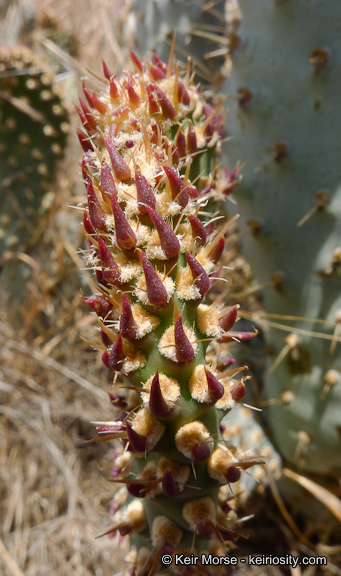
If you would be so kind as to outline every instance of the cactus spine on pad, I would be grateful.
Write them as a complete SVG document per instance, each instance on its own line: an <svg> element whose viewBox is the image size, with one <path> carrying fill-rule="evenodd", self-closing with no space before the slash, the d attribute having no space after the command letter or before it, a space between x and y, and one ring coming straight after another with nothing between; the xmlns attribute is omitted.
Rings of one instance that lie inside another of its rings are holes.
<svg viewBox="0 0 341 576"><path fill-rule="evenodd" d="M128 490L117 495L113 523L108 532L131 535L138 551L134 575L148 574L156 566L162 552L189 551L193 545L197 552L212 550L223 552L235 536L226 505L228 497L226 486L238 480L242 472L255 463L233 447L227 448L219 428L220 421L243 397L245 390L243 379L233 380L234 369L219 373L214 364L204 361L209 342L251 338L254 334L235 332L236 309L207 303L206 297L214 280L230 222L221 223L215 228L207 205L212 198L223 198L226 182L216 163L222 132L221 117L205 102L190 81L190 75L179 77L177 66L154 57L154 63L143 64L132 54L136 72L117 79L104 64L106 81L94 92L85 87L86 104L82 99L78 110L83 126L78 135L85 153L82 165L88 200L84 213L84 230L89 244L88 262L96 271L99 294L83 299L98 314L103 344L103 362L113 373L124 377L125 389L116 384L111 395L113 404L122 408L118 421L100 425L98 431L104 439L121 438L128 452L117 458L115 471Z"/></svg>
<svg viewBox="0 0 341 576"><path fill-rule="evenodd" d="M278 361L273 357L266 375L266 396L269 403L265 412L275 444L288 461L304 470L319 473L334 472L341 464L340 418L341 396L341 361L339 335L341 300L340 262L341 178L339 155L341 124L340 115L336 113L341 73L340 35L341 6L339 1L305 0L276 2L272 0L239 0L243 16L242 25L236 20L233 32L240 36L239 48L233 54L233 71L225 89L233 97L229 103L229 132L232 137L225 150L232 165L239 160L248 162L243 171L243 180L238 190L238 209L241 213L241 227L249 225L249 232L243 234L243 248L259 282L271 284L264 291L263 307L269 316L269 342L277 349ZM289 333L273 328L274 322L289 327Z"/></svg>

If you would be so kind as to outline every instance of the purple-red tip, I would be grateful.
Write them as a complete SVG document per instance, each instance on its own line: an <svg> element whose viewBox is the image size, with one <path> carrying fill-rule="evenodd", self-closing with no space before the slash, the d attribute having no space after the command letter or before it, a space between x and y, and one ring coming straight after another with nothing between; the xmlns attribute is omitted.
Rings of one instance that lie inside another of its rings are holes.
<svg viewBox="0 0 341 576"><path fill-rule="evenodd" d="M210 397L213 402L217 402L224 394L224 387L222 383L209 371L205 369L206 376Z"/></svg>
<svg viewBox="0 0 341 576"><path fill-rule="evenodd" d="M120 371L122 367L122 362L124 359L123 344L122 337L118 336L112 347L110 354L109 353L108 364L109 368L114 371L120 372Z"/></svg>
<svg viewBox="0 0 341 576"><path fill-rule="evenodd" d="M122 296L122 312L120 318L120 332L123 337L130 341L134 341L136 337L137 327L133 315L131 306L128 298L124 293Z"/></svg>
<svg viewBox="0 0 341 576"><path fill-rule="evenodd" d="M130 423L126 422L127 431L128 437L129 442L131 447L134 452L145 452L146 446L146 438L135 431L133 429Z"/></svg>
<svg viewBox="0 0 341 576"><path fill-rule="evenodd" d="M207 292L210 288L210 280L208 275L204 269L198 261L188 251L186 254L186 259L193 276L195 286L197 287L202 298Z"/></svg>
<svg viewBox="0 0 341 576"><path fill-rule="evenodd" d="M176 497L179 495L180 491L178 483L174 480L173 475L170 469L167 468L164 473L162 479L162 490L165 495L170 498Z"/></svg>
<svg viewBox="0 0 341 576"><path fill-rule="evenodd" d="M182 317L183 316L179 315L175 323L174 329L175 343L176 357L178 362L185 363L189 362L193 359L195 355L194 350L188 338L185 333L182 322Z"/></svg>
<svg viewBox="0 0 341 576"><path fill-rule="evenodd" d="M168 296L167 297L167 292L160 278L152 265L142 250L138 250L138 256L140 260L143 270L145 278L147 291L148 299L151 305L156 306L161 306L166 304Z"/></svg>
<svg viewBox="0 0 341 576"><path fill-rule="evenodd" d="M150 411L155 417L160 418L165 415L168 411L168 406L162 394L159 379L159 375L157 371L153 379L150 391L149 408Z"/></svg>
<svg viewBox="0 0 341 576"><path fill-rule="evenodd" d="M180 244L178 239L176 235L172 229L154 209L146 205L146 209L150 217L154 224L159 236L161 246L165 253L166 257L170 259L177 257L180 251Z"/></svg>

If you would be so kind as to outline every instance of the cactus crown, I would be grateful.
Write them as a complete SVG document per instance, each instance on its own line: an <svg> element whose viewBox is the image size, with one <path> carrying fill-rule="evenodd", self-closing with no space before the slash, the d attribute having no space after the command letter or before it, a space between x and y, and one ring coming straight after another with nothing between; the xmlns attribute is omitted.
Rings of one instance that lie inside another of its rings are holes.
<svg viewBox="0 0 341 576"><path fill-rule="evenodd" d="M88 199L83 221L89 247L87 260L96 271L99 293L84 299L98 315L103 345L103 362L112 371L125 377L126 387L115 385L110 399L121 411L118 421L99 425L98 432L105 439L121 438L127 450L117 458L114 475L127 486L127 493L119 492L119 504L108 532L130 533L138 550L134 574L148 574L156 565L161 554L181 550L225 550L226 542L234 540L227 502L230 496L225 486L238 480L242 471L253 464L233 447L227 448L220 433L220 420L245 394L244 380L232 380L233 369L220 373L214 364L204 362L209 343L251 338L252 334L231 331L238 315L235 307L226 308L205 301L218 273L217 267L231 223L218 220L218 227L209 206L229 191L229 181L215 163L223 131L221 116L203 101L197 88L191 84L190 72L183 79L172 61L167 65L156 56L144 65L132 54L136 72L117 78L104 66L105 79L98 94L83 86L87 104L81 100L78 111L83 127L78 135L85 154L82 164Z"/></svg>

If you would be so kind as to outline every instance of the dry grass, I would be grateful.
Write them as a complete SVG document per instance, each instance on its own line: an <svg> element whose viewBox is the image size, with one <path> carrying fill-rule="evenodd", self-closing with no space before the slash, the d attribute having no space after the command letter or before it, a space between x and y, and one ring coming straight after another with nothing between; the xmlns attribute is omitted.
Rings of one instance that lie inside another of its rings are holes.
<svg viewBox="0 0 341 576"><path fill-rule="evenodd" d="M107 508L114 489L98 469L106 458L107 449L99 445L89 447L83 442L93 436L93 427L89 422L96 419L112 417L106 391L110 384L103 378L88 377L90 367L95 364L93 355L78 344L63 349L63 363L18 340L15 334L7 325L0 323L0 395L1 399L0 418L1 452L0 479L1 484L0 513L2 520L0 551L0 564L7 576L37 576L49 573L87 575L112 575L121 554L116 554L113 561L113 543L108 539L94 540L95 535L108 525Z"/></svg>

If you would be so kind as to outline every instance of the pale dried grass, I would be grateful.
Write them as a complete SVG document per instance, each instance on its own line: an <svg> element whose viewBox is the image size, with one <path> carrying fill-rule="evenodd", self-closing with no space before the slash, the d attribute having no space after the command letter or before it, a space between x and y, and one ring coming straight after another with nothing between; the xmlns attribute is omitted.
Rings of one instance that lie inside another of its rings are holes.
<svg viewBox="0 0 341 576"><path fill-rule="evenodd" d="M106 458L107 448L88 446L83 442L95 435L90 420L112 418L112 412L107 397L109 382L104 378L88 376L94 363L93 354L78 343L71 346L63 345L63 363L18 339L14 331L1 321L0 326L0 434L1 438L0 461L0 516L2 520L0 548L0 563L6 576L38 576L48 574L67 574L112 576L124 549L120 553L109 539L95 540L95 535L108 526L107 510L114 489L106 480L107 472L100 473L98 469Z"/></svg>

